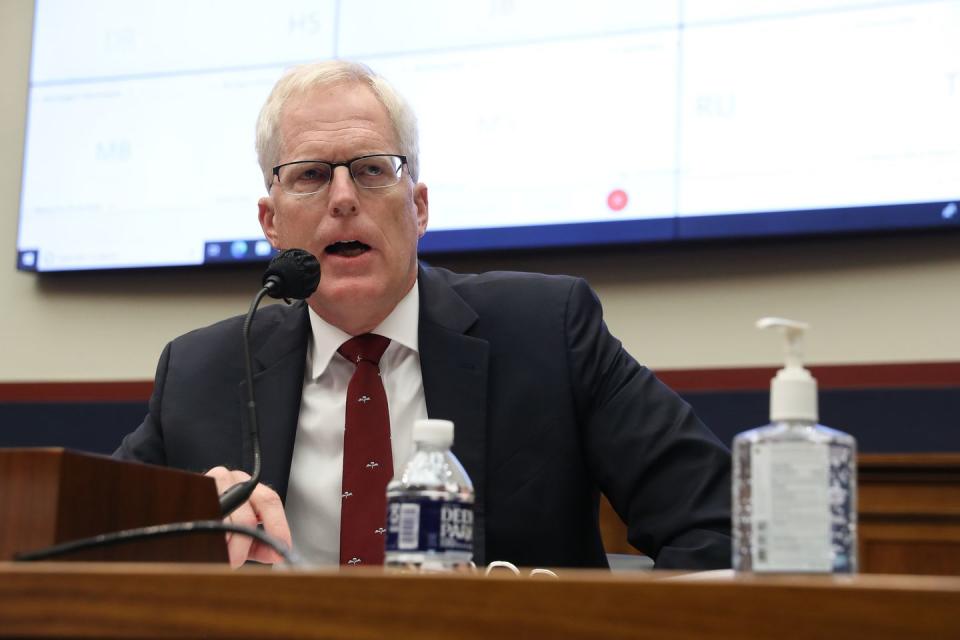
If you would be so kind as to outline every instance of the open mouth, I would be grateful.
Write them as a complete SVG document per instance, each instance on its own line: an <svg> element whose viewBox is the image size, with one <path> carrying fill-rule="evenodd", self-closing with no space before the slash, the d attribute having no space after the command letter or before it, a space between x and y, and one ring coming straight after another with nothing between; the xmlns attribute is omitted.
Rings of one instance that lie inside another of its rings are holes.
<svg viewBox="0 0 960 640"><path fill-rule="evenodd" d="M340 241L330 244L325 249L325 254L334 255L345 257L356 257L370 250L371 247L359 241L353 240L349 241Z"/></svg>

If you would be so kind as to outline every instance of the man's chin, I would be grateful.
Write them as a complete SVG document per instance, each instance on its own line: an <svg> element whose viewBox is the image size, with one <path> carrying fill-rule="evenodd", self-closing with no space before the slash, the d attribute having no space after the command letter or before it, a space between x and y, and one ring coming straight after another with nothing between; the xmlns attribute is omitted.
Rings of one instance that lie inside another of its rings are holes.
<svg viewBox="0 0 960 640"><path fill-rule="evenodd" d="M387 288L381 281L367 277L337 278L335 282L325 282L322 275L320 286L310 299L311 306L322 316L321 308L330 314L339 316L364 313L369 309L390 304Z"/></svg>

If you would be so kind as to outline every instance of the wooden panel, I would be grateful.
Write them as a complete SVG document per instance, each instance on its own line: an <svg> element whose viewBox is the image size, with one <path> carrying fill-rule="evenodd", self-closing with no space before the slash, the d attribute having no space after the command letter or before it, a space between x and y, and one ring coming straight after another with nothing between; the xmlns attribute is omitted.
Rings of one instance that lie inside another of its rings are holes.
<svg viewBox="0 0 960 640"><path fill-rule="evenodd" d="M920 455L900 453L888 454L860 454L860 469L862 473L877 475L887 472L902 473L911 469L921 472L923 477L928 477L935 472L941 472L952 475L960 471L960 453L950 452L931 452Z"/></svg>
<svg viewBox="0 0 960 640"><path fill-rule="evenodd" d="M913 574L932 575L960 575L960 540L950 542L942 540L921 541L911 538L885 540L883 536L866 536L861 542L861 563L868 567L892 566Z"/></svg>
<svg viewBox="0 0 960 640"><path fill-rule="evenodd" d="M858 460L858 485L859 557L860 571L866 573L895 573L949 575L960 575L960 554L957 545L960 540L960 453L931 453L927 454L862 454ZM638 553L626 540L626 527L604 498L600 510L600 524L605 548L610 553Z"/></svg>
<svg viewBox="0 0 960 640"><path fill-rule="evenodd" d="M844 389L862 389L951 388L960 387L960 362L930 362L926 363L894 363L827 365L808 365L821 390ZM752 368L734 368L667 370L656 370L657 377L678 392L702 391L769 390L770 381L777 371L777 367L756 367Z"/></svg>
<svg viewBox="0 0 960 640"><path fill-rule="evenodd" d="M861 456L858 467L859 499L859 550L861 570L867 573L902 573L944 575L960 575L960 454L951 453L927 454L878 454Z"/></svg>
<svg viewBox="0 0 960 640"><path fill-rule="evenodd" d="M22 382L0 383L0 402L101 402L148 401L152 392L153 380L138 381L65 382Z"/></svg>
<svg viewBox="0 0 960 640"><path fill-rule="evenodd" d="M389 576L375 571L299 572L244 570L233 572L194 566L0 565L0 637L71 638L420 638L606 638L746 640L775 637L883 640L922 637L959 637L956 611L960 609L960 579L906 576L808 577L746 577L706 580L665 579L649 574L630 576L600 572L562 572L559 580L520 578L435 575L421 576Z"/></svg>
<svg viewBox="0 0 960 640"><path fill-rule="evenodd" d="M873 485L868 477L859 481L858 493L860 504L859 511L862 517L900 514L940 516L954 516L960 518L960 484L951 484L946 481L942 484L887 481Z"/></svg>
<svg viewBox="0 0 960 640"><path fill-rule="evenodd" d="M118 461L102 456L72 452L61 449L0 449L0 559L10 559L18 552L31 551L55 544L124 529L181 521L221 518L213 479L178 470ZM153 539L73 553L71 559L102 560L135 560L211 562L227 560L223 533L211 532L176 538Z"/></svg>
<svg viewBox="0 0 960 640"><path fill-rule="evenodd" d="M57 506L59 502L59 471L60 459L56 456L42 456L36 457L12 455L0 455L0 517L5 518L0 524L0 559L10 559L13 550L22 550L32 544L36 548L50 545L56 542L54 528L57 518Z"/></svg>

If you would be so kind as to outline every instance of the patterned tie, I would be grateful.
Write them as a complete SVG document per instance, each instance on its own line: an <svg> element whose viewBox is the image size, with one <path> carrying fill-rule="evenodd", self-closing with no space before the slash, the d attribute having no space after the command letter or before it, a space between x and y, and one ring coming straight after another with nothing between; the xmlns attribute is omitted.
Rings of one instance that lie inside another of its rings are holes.
<svg viewBox="0 0 960 640"><path fill-rule="evenodd" d="M374 334L363 334L350 339L337 351L349 361L356 363L356 369L348 385L345 422L341 508L340 565L382 565L384 560L386 513L386 486L393 476L392 451L387 398L378 367L379 361L390 342L388 338Z"/></svg>

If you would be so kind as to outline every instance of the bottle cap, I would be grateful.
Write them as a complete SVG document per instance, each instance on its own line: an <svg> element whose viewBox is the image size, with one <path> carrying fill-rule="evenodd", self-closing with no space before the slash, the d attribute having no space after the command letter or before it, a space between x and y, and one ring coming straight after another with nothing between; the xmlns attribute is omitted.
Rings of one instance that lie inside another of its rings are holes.
<svg viewBox="0 0 960 640"><path fill-rule="evenodd" d="M761 329L780 329L785 337L785 366L777 372L771 383L770 412L770 422L793 421L807 421L816 423L818 419L817 390L816 381L802 363L801 341L804 333L809 327L806 323L785 319L768 317L758 320L756 326Z"/></svg>
<svg viewBox="0 0 960 640"><path fill-rule="evenodd" d="M415 421L413 428L413 438L414 442L428 444L444 448L450 448L454 440L454 423L448 420L434 419L422 419Z"/></svg>

